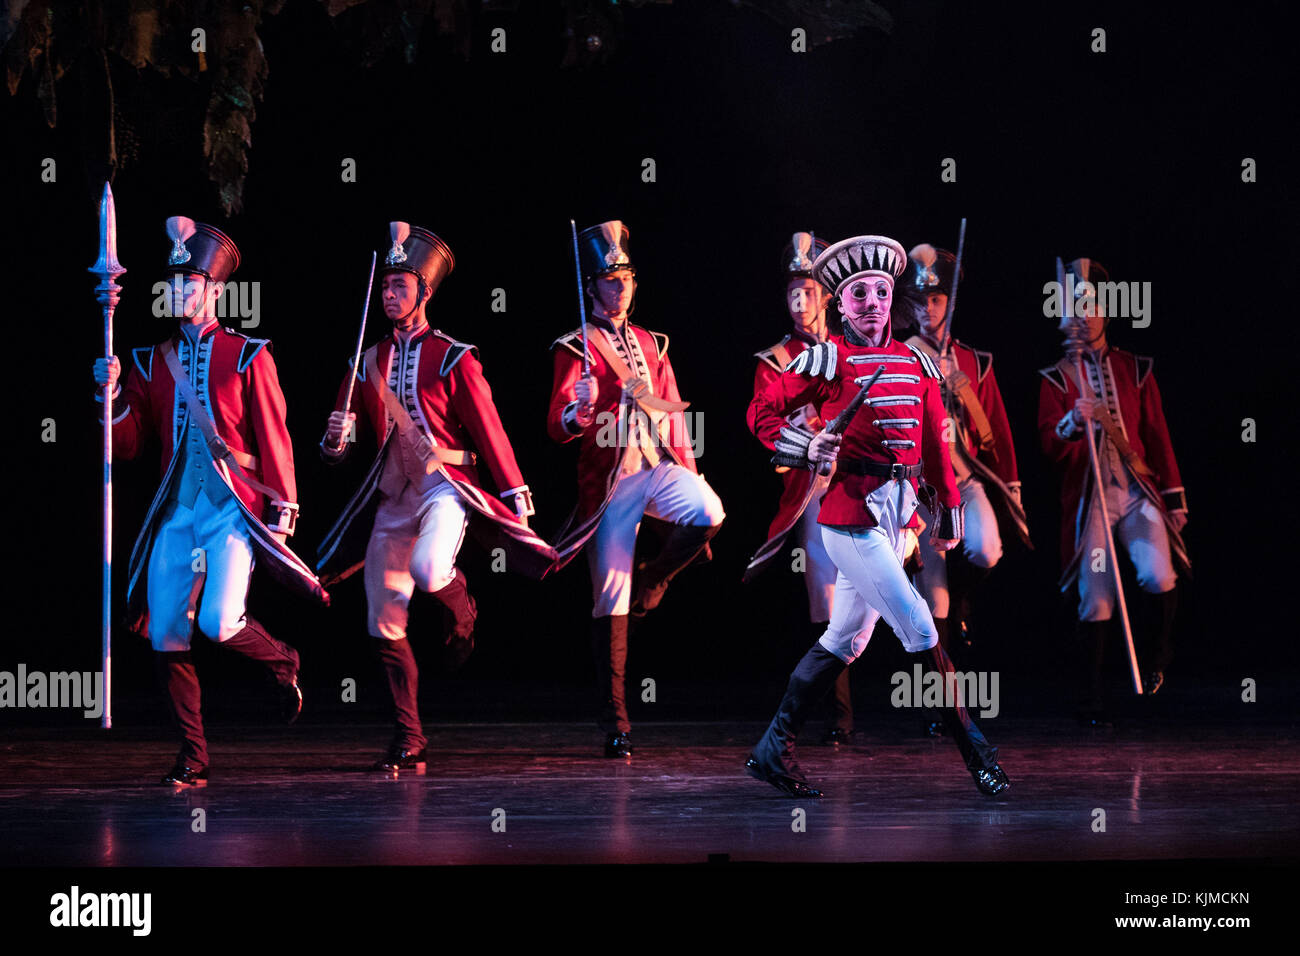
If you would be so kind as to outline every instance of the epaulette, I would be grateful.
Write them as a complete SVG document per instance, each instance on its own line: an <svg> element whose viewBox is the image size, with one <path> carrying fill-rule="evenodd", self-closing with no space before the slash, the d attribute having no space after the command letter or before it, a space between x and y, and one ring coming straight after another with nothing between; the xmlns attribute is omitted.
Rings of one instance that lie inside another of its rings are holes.
<svg viewBox="0 0 1300 956"><path fill-rule="evenodd" d="M146 382L151 381L152 367L152 362L155 346L149 346L132 349L133 360L137 368Z"/></svg>
<svg viewBox="0 0 1300 956"><path fill-rule="evenodd" d="M907 348L916 356L927 376L942 382L942 376L939 369L930 356L915 346L907 345Z"/></svg>
<svg viewBox="0 0 1300 956"><path fill-rule="evenodd" d="M477 350L476 346L458 341L452 338L439 330L434 329L432 333L448 343L448 348L444 356L438 373L445 378L466 353Z"/></svg>
<svg viewBox="0 0 1300 956"><path fill-rule="evenodd" d="M366 381L366 372L367 366L364 357L370 350L366 350L363 354L363 359L359 368L357 368L357 380L362 382ZM348 366L351 371L356 361L355 356L349 356L348 361Z"/></svg>
<svg viewBox="0 0 1300 956"><path fill-rule="evenodd" d="M581 359L583 355L580 344L581 340L581 330L576 330L561 336L552 342L551 349L561 346L565 348Z"/></svg>
<svg viewBox="0 0 1300 956"><path fill-rule="evenodd" d="M993 362L993 357L992 353L975 349L971 349L975 357L977 372L977 382L982 381L992 368Z"/></svg>
<svg viewBox="0 0 1300 956"><path fill-rule="evenodd" d="M1145 381L1150 375L1152 371L1154 362L1153 357L1134 355L1137 370L1136 379L1137 386L1141 388Z"/></svg>
<svg viewBox="0 0 1300 956"><path fill-rule="evenodd" d="M237 370L240 374L246 370L261 350L269 344L269 339L259 339L242 336L245 340L242 345L237 366ZM238 335L240 333L230 333Z"/></svg>
<svg viewBox="0 0 1300 956"><path fill-rule="evenodd" d="M660 361L664 359L668 347L669 339L666 334L647 330L655 342L657 350L657 356Z"/></svg>
<svg viewBox="0 0 1300 956"><path fill-rule="evenodd" d="M798 374L805 374L813 378L822 375L828 381L834 380L837 373L837 349L835 341L826 341L813 346L805 350L791 362L785 371L792 371Z"/></svg>
<svg viewBox="0 0 1300 956"><path fill-rule="evenodd" d="M773 346L759 352L753 353L755 357L764 362L778 372L784 371L783 367L778 362L775 355L775 348L784 344L791 338L787 334L780 342Z"/></svg>
<svg viewBox="0 0 1300 956"><path fill-rule="evenodd" d="M1066 378L1064 373L1058 365L1055 365L1039 369L1038 373L1064 393L1068 391Z"/></svg>

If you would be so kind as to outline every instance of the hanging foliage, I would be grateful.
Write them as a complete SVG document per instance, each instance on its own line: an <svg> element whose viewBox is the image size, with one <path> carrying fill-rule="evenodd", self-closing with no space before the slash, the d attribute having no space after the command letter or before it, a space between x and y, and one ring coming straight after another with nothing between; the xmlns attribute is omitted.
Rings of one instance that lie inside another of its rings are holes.
<svg viewBox="0 0 1300 956"><path fill-rule="evenodd" d="M57 126L64 74L78 72L88 182L99 183L151 147L193 148L199 139L207 171L227 216L240 210L253 139L252 131L269 69L259 32L265 18L279 14L286 0L0 0L0 45L8 93L15 96L25 81L32 86L49 128ZM449 37L462 60L471 57L476 17L517 14L522 0L319 0L345 45L364 69L397 51L408 65L416 63L421 39L431 27L436 37ZM673 0L561 0L561 67L585 67L613 56L627 27L624 9ZM814 44L848 36L862 28L892 31L892 17L870 0L751 0L742 4L783 23L809 23ZM165 96L142 78L151 73L170 82L187 81L206 104L197 127L189 94L171 91Z"/></svg>

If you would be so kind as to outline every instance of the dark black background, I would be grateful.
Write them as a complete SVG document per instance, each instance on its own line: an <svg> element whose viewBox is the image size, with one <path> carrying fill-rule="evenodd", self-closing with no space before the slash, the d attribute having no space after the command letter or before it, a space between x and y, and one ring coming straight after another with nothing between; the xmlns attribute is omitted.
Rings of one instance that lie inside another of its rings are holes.
<svg viewBox="0 0 1300 956"><path fill-rule="evenodd" d="M358 66L346 14L331 22L320 4L295 0L261 28L270 72L255 123L243 212L225 218L200 162L205 80L169 79L113 62L117 95L156 105L161 124L114 179L124 291L115 326L118 355L168 334L148 308L168 247L162 220L178 213L220 225L244 253L237 279L262 282L262 335L273 339L295 442L302 516L295 546L308 556L361 476L361 464L327 471L314 450L356 335L369 251L386 246L386 222L402 218L437 231L457 253L457 268L430 306L430 324L477 346L538 510L533 525L548 537L575 503L575 454L545 436L552 340L577 324L567 221L625 220L639 282L635 322L667 333L681 392L705 418L703 470L729 511L711 565L686 572L633 645L629 678L655 677L661 702L633 719L767 711L805 641L802 582L779 566L747 588L739 577L774 511L780 483L744 423L757 351L786 332L778 254L795 229L834 240L866 231L953 247L960 217L970 219L956 334L993 354L1012 423L1036 552L1011 548L987 588L981 663L1000 670L1010 707L1060 685L1072 605L1057 595L1059 497L1036 440L1037 370L1060 356L1059 335L1041 307L1055 257L1095 256L1119 279L1153 283L1151 326L1111 325L1113 345L1152 356L1190 503L1195 581L1181 585L1180 654L1173 674L1228 702L1244 677L1294 679L1291 444L1294 437L1294 164L1289 151L1295 81L1280 3L1233 5L1206 22L1179 5L1079 4L1017 12L999 5L891 3L896 27L793 54L788 24L721 1L629 9L619 51L607 64L561 71L561 17L546 3L517 14L478 14L468 62L427 24L413 66L394 53L371 69ZM0 97L10 429L3 667L95 668L99 638L99 447L90 374L102 327L87 268L96 256L98 183L88 182L76 97L64 97L57 129L46 128L29 73L14 96ZM589 581L584 558L543 584L489 573L484 553L469 542L461 558L480 605L479 652L455 681L426 683L426 704L447 717L587 715ZM344 676L369 677L360 579L335 587L335 607L321 612L262 586L252 606L303 653L309 696L326 708ZM157 452L115 468L118 604L131 543L158 478ZM122 707L153 699L146 644L118 627L116 677ZM880 683L899 657L896 641L882 628L860 667ZM416 596L412 630L423 659L432 666L437 608ZM213 687L241 688L239 666L207 654ZM508 53L489 52L491 27L507 28ZM44 156L59 160L57 184L39 181ZM1107 53L1088 51L1095 26L1107 29ZM340 182L342 158L357 159L358 182ZM957 183L940 182L942 158L957 159ZM1242 183L1242 158L1257 159L1259 182ZM508 291L505 315L489 310L495 287ZM57 442L39 440L44 418L57 420ZM641 182L642 158L656 160L657 182ZM1258 442L1242 443L1245 417L1257 421ZM383 313L373 309L369 342L382 333Z"/></svg>

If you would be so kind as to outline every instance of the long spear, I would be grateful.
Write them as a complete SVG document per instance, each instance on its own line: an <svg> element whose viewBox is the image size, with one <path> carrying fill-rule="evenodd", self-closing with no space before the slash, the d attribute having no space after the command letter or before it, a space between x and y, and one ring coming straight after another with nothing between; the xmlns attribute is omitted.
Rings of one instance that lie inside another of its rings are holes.
<svg viewBox="0 0 1300 956"><path fill-rule="evenodd" d="M1118 613L1121 621L1134 689L1139 696L1143 694L1140 672L1108 510L1106 504L1093 423L1089 421L1085 428L1096 498L1104 530L1108 561L1114 582ZM1067 355L1075 363L1081 397L1096 399L1083 363L1083 352L1086 345L1082 321L1076 315L1068 325L1069 331L1066 340ZM1074 308L1073 293L1066 290L1064 266L1061 257L1056 257L1056 277L1064 308ZM1079 574L1085 573L1081 564Z"/></svg>
<svg viewBox="0 0 1300 956"><path fill-rule="evenodd" d="M112 452L113 386L106 384L103 388L103 403L104 407L102 497L103 518L102 583L102 643L103 705L100 728L108 729L112 727L111 706L111 643L112 547ZM122 292L115 278L127 271L117 260L115 203L111 187L106 181L99 209L99 257L88 271L100 278L95 290L97 300L102 308L104 327L104 355L110 362L113 355L113 316Z"/></svg>

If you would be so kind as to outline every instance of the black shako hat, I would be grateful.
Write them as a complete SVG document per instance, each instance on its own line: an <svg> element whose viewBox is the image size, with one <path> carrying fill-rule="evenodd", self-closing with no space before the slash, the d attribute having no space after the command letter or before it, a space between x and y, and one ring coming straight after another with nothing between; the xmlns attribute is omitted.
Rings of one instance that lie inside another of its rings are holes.
<svg viewBox="0 0 1300 956"><path fill-rule="evenodd" d="M612 220L589 227L578 233L579 258L584 284L594 279L622 269L630 270L634 275L636 270L631 261L628 249L629 230L620 220Z"/></svg>
<svg viewBox="0 0 1300 956"><path fill-rule="evenodd" d="M186 217L177 216L166 219L166 233L172 244L165 271L169 274L201 274L211 282L224 283L240 264L240 254L234 242L223 232L208 224L200 223Z"/></svg>
<svg viewBox="0 0 1300 956"><path fill-rule="evenodd" d="M826 240L817 238L811 232L796 232L783 249L781 261L781 267L786 280L798 278L812 278L813 262L830 245Z"/></svg>
<svg viewBox="0 0 1300 956"><path fill-rule="evenodd" d="M389 223L391 244L379 273L381 277L396 272L408 272L420 279L428 288L430 297L445 277L451 273L455 263L454 256L448 245L439 237L429 230L400 221Z"/></svg>
<svg viewBox="0 0 1300 956"><path fill-rule="evenodd" d="M956 266L956 258L953 252L927 244L920 244L911 249L908 254L913 266L910 277L915 292L923 296L933 293L951 294L953 283L953 273ZM964 266L960 271L959 280L964 281Z"/></svg>

